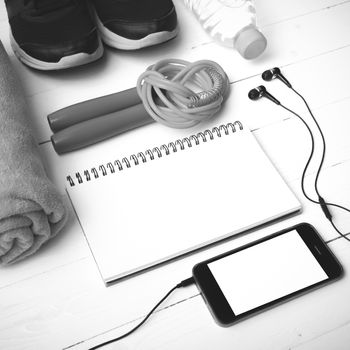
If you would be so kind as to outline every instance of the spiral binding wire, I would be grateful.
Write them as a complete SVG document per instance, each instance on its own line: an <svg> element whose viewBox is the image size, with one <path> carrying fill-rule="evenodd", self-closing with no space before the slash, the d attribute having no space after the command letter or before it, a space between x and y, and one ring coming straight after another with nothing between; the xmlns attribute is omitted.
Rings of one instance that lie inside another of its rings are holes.
<svg viewBox="0 0 350 350"><path fill-rule="evenodd" d="M106 164L102 164L96 167L91 168L91 170L85 170L81 172L76 172L75 175L76 180L73 179L73 176L69 175L66 178L70 186L72 187L78 184L102 177L113 174L117 171L121 171L132 166L137 166L148 161L154 160L156 158L160 158L185 149L198 145L202 142L206 142L215 139L215 137L220 137L234 133L238 130L243 130L243 125L239 120L234 122L225 124L215 127L210 130L208 129L202 132L168 143L152 149L148 149L144 152L138 152L137 154L133 154L128 157L124 157L120 160L118 159Z"/></svg>

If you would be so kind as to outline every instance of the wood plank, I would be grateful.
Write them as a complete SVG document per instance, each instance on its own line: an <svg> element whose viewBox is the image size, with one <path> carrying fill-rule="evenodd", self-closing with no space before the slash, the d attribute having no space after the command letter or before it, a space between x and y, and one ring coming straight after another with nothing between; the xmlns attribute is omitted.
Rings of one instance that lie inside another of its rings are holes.
<svg viewBox="0 0 350 350"><path fill-rule="evenodd" d="M0 349L47 349L69 347L78 342L84 342L72 348L82 349L127 330L132 324L125 324L142 316L176 282L188 276L194 263L301 221L307 221L315 225L325 239L335 239L337 235L323 216L318 206L309 204L301 195L298 176L303 163L307 139L297 122L268 102L252 103L245 98L248 90L262 82L258 74L269 66L280 65L286 75L306 96L325 130L329 145L325 170L319 183L326 198L349 205L350 184L348 180L350 172L347 112L350 106L347 84L350 77L348 62L350 57L348 16L350 7L347 1L296 1L283 4L272 0L257 1L260 22L269 39L269 49L261 59L253 62L245 61L232 51L214 46L195 23L189 13L179 10L182 32L177 40L158 48L146 50L132 58L126 53L108 50L106 58L100 62L68 73L39 73L24 67L14 58L8 42L8 26L4 18L4 4L0 1L0 35L25 86L29 99L30 107L35 116L35 127L39 141L47 140L50 133L45 120L47 113L71 103L129 87L131 69L137 77L140 69L167 53L195 59L209 56L220 61L235 82L230 99L218 121L222 122L233 116L243 116L267 152L303 203L304 214L230 241L109 288L104 287L79 226L73 216L65 231L36 254L22 263L0 270ZM132 337L117 345L117 349L138 348L166 349L191 348L211 349L220 345L220 349L244 348L255 349L261 345L268 350L289 347L312 349L346 348L340 346L339 339L345 343L348 339L349 305L343 302L347 297L350 282L347 275L342 281L297 300L229 329L221 329L214 324L195 288L191 287L177 292L164 306L180 303L156 314L149 323ZM48 165L49 173L63 192L65 169L56 170L66 161L66 156L49 155L52 150L49 144L40 146L45 157L52 158ZM266 86L270 91L288 104L302 110L297 102L277 81ZM350 265L348 244L343 246L344 240L337 240L330 245L347 269ZM179 136L175 131L164 131L152 125L152 141L162 142ZM131 146L135 139L128 136L118 142L114 155L123 154L124 150L138 150L142 143ZM348 213L335 211L335 220L344 231L349 231L350 218ZM104 161L97 150L93 147L86 152L93 160ZM142 296L135 294L144 285ZM191 49L198 42L206 44ZM323 81L328 83L327 88L320 85ZM312 173L306 180L311 181Z"/></svg>
<svg viewBox="0 0 350 350"><path fill-rule="evenodd" d="M228 328L221 328L215 323L200 296L192 298L155 314L152 319L135 333L127 338L105 349L136 349L140 348L144 350L153 349L171 350L180 349L212 349L218 346L222 349L252 349L271 350L275 349L298 348L298 344L305 344L305 349L338 349L339 340L335 338L329 339L328 347L308 347L308 341L350 321L350 304L346 303L350 281L346 276L341 280L244 321ZM98 337L90 336L88 340L76 345L71 349L84 349L122 334L135 325L137 321L120 328L112 330ZM350 266L350 245L343 240L339 240L330 244L331 248L346 267ZM348 335L343 333L342 340L348 339Z"/></svg>
<svg viewBox="0 0 350 350"><path fill-rule="evenodd" d="M317 110L321 107L350 97L349 90L345 87L350 78L350 69L347 63L350 58L350 46L339 50L288 66L282 67L282 71L300 93L304 95L313 110ZM301 100L295 96L292 92L278 81L266 83L262 80L260 75L231 84L231 92L225 106L225 111L214 118L219 121L226 119L224 113L230 111L231 115L244 116L249 123L250 128L255 129L280 120L282 113L287 119L288 113L278 109L276 105L264 99L258 102L252 102L247 97L249 90L259 85L264 84L269 91L285 105L305 115L307 112ZM62 97L54 91L44 96L40 94L29 99L29 103L31 110L40 109L41 116L49 113L50 106L44 101L53 99L58 102L62 100ZM33 121L34 130L45 130L47 139L51 133L46 118L38 118ZM153 133L158 133L175 137L179 136L179 131L168 132L165 127L157 128L149 126ZM321 88L324 81L329 81L329 88ZM331 64L333 69L328 69ZM322 72L322 80L319 73Z"/></svg>
<svg viewBox="0 0 350 350"><path fill-rule="evenodd" d="M348 17L350 10L350 3L346 2L338 6L311 13L283 22L277 23L266 28L266 35L269 41L269 47L266 53L259 59L252 61L243 60L237 53L230 49L222 47L212 42L208 43L205 34L195 29L193 15L179 5L179 18L181 30L178 38L164 45L142 51L143 55L132 55L127 52L122 52L108 49L104 59L89 66L89 70L84 66L68 72L57 72L49 74L35 71L25 67L15 60L13 62L28 95L32 113L36 117L34 123L39 142L48 140L51 133L48 127L46 119L47 114L65 106L91 98L122 90L133 86L136 82L137 78L146 67L164 57L174 57L194 60L206 58L215 60L224 66L232 82L251 76L259 74L268 66L281 65L286 65L350 45L349 38L342 34L349 32L350 28ZM207 44L193 47L204 40Z"/></svg>
<svg viewBox="0 0 350 350"><path fill-rule="evenodd" d="M61 156L57 156L49 143L42 145L43 154L47 161L47 168L53 180L63 188L66 174L73 169L80 170L134 153L152 146L158 145L195 133L208 127L241 118L253 130L272 160L276 163L283 174L289 173L287 180L296 178L300 173L306 160L307 154L310 147L310 138L305 128L298 119L265 99L257 102L250 101L247 97L247 92L253 87L262 83L258 76L233 84L230 97L227 101L220 115L215 120L184 131L168 128L154 124L133 131L85 149ZM307 99L324 131L328 145L326 163L328 165L350 158L349 150L350 146L346 132L349 125L349 120L347 116L350 100L349 90L345 88L350 76L350 71L346 63L350 57L350 47L332 53L317 57L307 62L298 63L292 70L290 66L285 69L285 75L295 82L295 86L304 86L301 91ZM269 90L286 105L300 113L310 124L312 121L301 100L295 97L293 93L277 81L268 85ZM325 71L326 78L334 79L330 89L315 88L315 82L320 82L318 71ZM331 63L335 65L332 70L327 69ZM152 133L152 144L148 139ZM311 77L304 78L309 72ZM320 137L315 140L320 143ZM271 138L275 142L268 142ZM291 156L298 153L298 157ZM317 132L314 126L312 131Z"/></svg>
<svg viewBox="0 0 350 350"><path fill-rule="evenodd" d="M309 142L308 136L302 128L297 120L288 119L255 131L255 135L286 180L292 183L292 188L307 209L307 203L300 191L299 179L306 159ZM0 280L0 285L4 286L29 277L34 274L49 270L73 261L81 259L90 255L86 243L79 226L72 213L72 221L61 235L49 243L35 256L17 265L5 269ZM343 100L338 103L327 105L317 111L317 115L322 126L326 126L325 131L328 142L328 150L326 165L330 170L335 170L334 165L350 158L349 143L349 138L344 134L348 128L347 112L350 107L350 100ZM67 156L59 157L54 153L49 144L41 145L45 154L45 158L49 160L47 166L50 176L63 192L66 184L65 176L68 168L81 170L85 165L81 160L89 156L92 160L92 164L96 163L97 158L99 163L105 161L98 158L100 154L105 154L105 160L110 159L113 154L106 152L103 144L98 145L98 149L92 148L81 151L87 156L82 156L78 151L73 158ZM350 172L342 167L343 170L329 178L326 170L322 173L320 185L327 198L337 201L345 205L349 205L349 199L346 194L347 190L335 191L340 180L344 190L349 186L347 179ZM142 138L143 130L139 129L139 137L126 137L116 138L110 141L112 146L106 148L111 150L120 149L115 155L124 155L122 147L128 148L134 141L136 144L134 150L139 151L137 141ZM334 230L329 228L329 223L325 219L319 228L326 233L324 237L328 239L336 237ZM322 221L322 215L318 206L312 206L312 213ZM274 109L268 116L281 119L278 109ZM334 116L332 122L328 125L327 121L330 115ZM350 225L345 221L343 225L345 229ZM266 105L262 102L264 108L270 106L266 100ZM159 141L172 139L163 137ZM68 165L62 161L69 159ZM311 173L309 179L313 178L315 174ZM235 103L232 98L232 109ZM236 88L234 94L240 89ZM338 209L335 216L338 217ZM175 131L169 129L170 133ZM160 131L159 135L163 135Z"/></svg>
<svg viewBox="0 0 350 350"><path fill-rule="evenodd" d="M159 268L111 287L105 289L92 257L84 259L62 266L55 268L13 284L9 287L0 289L0 300L2 300L0 327L0 339L5 339L4 348L11 348L16 344L33 344L27 348L45 347L51 342L57 343L59 347L64 347L99 334L114 327L118 327L146 313L151 305L155 303L162 293L171 288L174 283L190 275L191 268L195 263L271 233L301 221L306 221L312 223L324 237L330 236L334 237L334 233L326 220L320 214L319 208L305 204L305 210L303 214L275 224L258 231L237 238ZM170 299L168 303L175 303L196 294L195 290L190 288L181 290ZM350 161L331 168L329 176L337 177L350 171ZM341 212L336 215L337 222L350 226L349 215ZM139 290L141 286L147 286L143 291L142 295L135 294L135 290ZM335 251L346 267L350 263ZM337 292L338 299L346 292ZM340 187L347 181L344 177L344 183L339 183ZM345 187L344 198L348 192ZM348 248L344 248L348 257ZM124 302L127 295L128 302ZM79 329L74 328L79 324ZM57 250L52 254L58 254Z"/></svg>
<svg viewBox="0 0 350 350"><path fill-rule="evenodd" d="M142 128L131 133L125 134L94 146L63 156L57 156L49 143L42 145L41 149L47 162L46 167L50 177L62 191L67 184L66 178L67 173L74 175L76 171L80 171L109 162L140 151L169 142L183 136L183 131L162 128L159 124ZM295 190L299 190L300 178L310 152L311 143L309 135L301 122L295 118L291 118L289 114L281 112L276 108L268 114L268 117L279 118L279 121L258 129L254 133L264 150L288 183L294 182L298 184ZM350 129L350 124L347 111L350 107L350 98L336 103L331 104L317 110L317 117L324 131L327 142L327 152L324 169L330 168L339 163L345 162L350 159L350 141L346 134L346 130ZM320 178L320 188L326 193L336 188L339 180L348 178L347 172L338 175L339 179L333 183L329 181L324 170ZM232 101L232 105L226 106L224 118L220 119L220 124L234 120L231 115L240 115L230 111L235 110L233 98ZM312 195L314 194L311 182L314 178L318 163L312 163L310 169L308 178L310 182L307 187ZM320 139L318 135L317 140L316 154L320 157ZM343 196L344 204L350 204L347 198ZM148 135L152 132L152 141L148 140ZM333 115L332 122L329 123L329 115ZM261 110L262 118L264 118L265 113ZM202 129L196 127L195 132ZM344 185L347 189L346 180ZM248 124L253 118L248 120Z"/></svg>
<svg viewBox="0 0 350 350"><path fill-rule="evenodd" d="M283 176L291 185L292 189L308 210L308 204L300 192L300 177L307 157L310 144L309 137L298 120L290 119L287 114L281 116L279 110L276 108L270 112L267 100L265 104L261 101L263 108L267 107L267 121L270 117L281 120L255 131L255 135L269 156ZM47 160L47 169L50 177L59 187L63 194L66 184L65 175L75 170L81 170L85 167L103 163L112 159L119 158L130 153L124 153L132 147L134 152L138 151L146 145L153 146L176 138L178 131L171 129L164 130L161 126L153 126L159 129L159 133L152 138L152 145L148 139L148 133L144 134L145 130L139 129L132 137L126 134L94 147L83 150L66 156L58 157L53 151L50 144L45 144L41 146L44 155ZM347 179L350 173L348 167L341 167L342 171L336 172L329 178L328 171L333 172L335 164L347 161L350 157L350 141L345 133L349 126L347 112L350 107L350 100L346 99L323 107L317 110L317 116L325 131L328 147L325 169L320 178L320 187L326 198L346 205L350 205L346 190L349 186ZM85 240L76 220L72 217L72 222L60 236L51 242L34 257L17 266L5 270L1 280L0 285L6 285L25 278L31 275L52 269L68 262L78 260L90 255ZM323 217L319 207L312 204L312 215L319 218L321 232L325 232L325 238L330 239L336 237L334 230L330 228L329 224ZM235 99L231 99L227 108L227 118L231 117L229 110L235 111ZM310 175L307 179L308 187L313 194L311 182L314 177L315 173L310 171ZM350 227L345 215L344 229ZM343 191L337 191L339 182L342 184ZM329 115L334 116L332 122L328 123ZM338 210L335 210L335 218L339 217ZM236 93L242 90L238 87L233 91ZM219 122L229 121L228 118ZM263 120L266 113L262 113ZM155 140L159 136L159 143ZM252 119L247 119L249 123Z"/></svg>
<svg viewBox="0 0 350 350"><path fill-rule="evenodd" d="M326 9L341 5L344 3L349 2L348 0L344 1L344 0L337 1L331 0L324 1L312 0L305 1L299 0L288 2L290 1L284 1L283 4L279 1L273 0L255 0L257 16L259 26L263 28L272 25L276 23L290 20L299 17L303 16Z"/></svg>
<svg viewBox="0 0 350 350"><path fill-rule="evenodd" d="M298 350L327 350L331 349L344 350L348 350L350 341L350 326L349 322L340 327L333 330L328 330L323 334L311 340L292 348Z"/></svg>

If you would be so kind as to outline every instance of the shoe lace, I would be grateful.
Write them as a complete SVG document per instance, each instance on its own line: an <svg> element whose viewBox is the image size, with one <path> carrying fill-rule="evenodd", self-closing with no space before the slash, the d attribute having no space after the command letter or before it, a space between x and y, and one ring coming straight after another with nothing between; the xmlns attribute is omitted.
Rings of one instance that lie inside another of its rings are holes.
<svg viewBox="0 0 350 350"><path fill-rule="evenodd" d="M43 15L56 11L60 9L68 6L72 4L73 0L24 0L24 5L29 7L34 11L36 15Z"/></svg>

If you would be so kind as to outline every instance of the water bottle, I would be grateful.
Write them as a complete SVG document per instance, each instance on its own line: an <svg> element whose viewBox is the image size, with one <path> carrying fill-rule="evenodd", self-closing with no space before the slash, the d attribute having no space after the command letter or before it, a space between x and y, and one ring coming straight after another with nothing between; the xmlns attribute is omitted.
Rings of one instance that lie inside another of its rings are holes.
<svg viewBox="0 0 350 350"><path fill-rule="evenodd" d="M267 43L266 39L262 33L258 30L256 20L256 14L254 0L183 0L185 4L195 15L207 33L215 40L226 46L234 48L246 59L252 59L257 57L265 50Z"/></svg>

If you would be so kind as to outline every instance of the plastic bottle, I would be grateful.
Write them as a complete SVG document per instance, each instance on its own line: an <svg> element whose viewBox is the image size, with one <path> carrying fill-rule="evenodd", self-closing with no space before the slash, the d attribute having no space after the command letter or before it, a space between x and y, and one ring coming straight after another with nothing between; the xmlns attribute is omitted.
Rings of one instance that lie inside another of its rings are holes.
<svg viewBox="0 0 350 350"><path fill-rule="evenodd" d="M207 33L217 41L226 46L234 48L246 59L252 59L257 57L265 50L267 43L266 39L262 33L258 30L256 22L256 14L254 0L183 0L185 4L195 15Z"/></svg>

